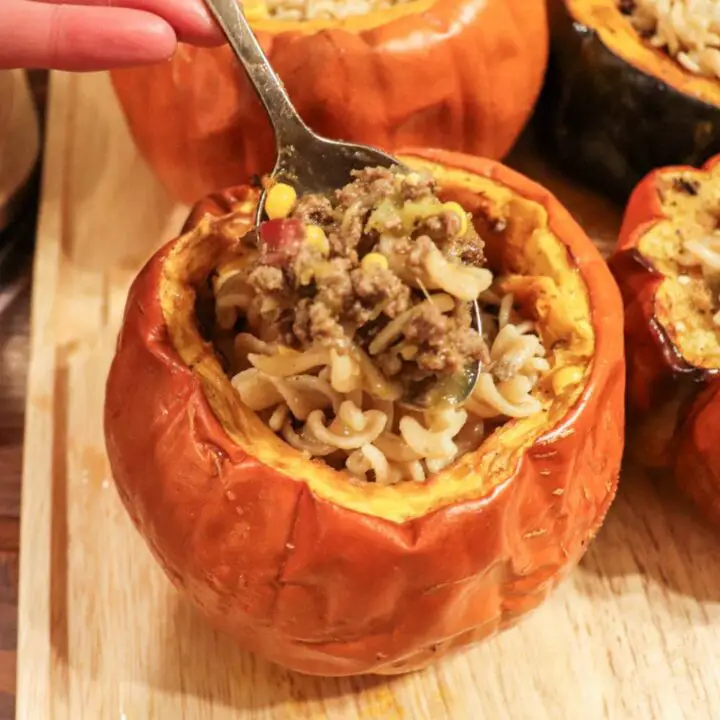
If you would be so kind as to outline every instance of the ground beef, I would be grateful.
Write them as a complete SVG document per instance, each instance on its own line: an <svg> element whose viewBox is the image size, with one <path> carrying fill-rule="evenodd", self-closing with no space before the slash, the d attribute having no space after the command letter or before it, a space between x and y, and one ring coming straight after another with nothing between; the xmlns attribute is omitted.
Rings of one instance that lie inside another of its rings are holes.
<svg viewBox="0 0 720 720"><path fill-rule="evenodd" d="M353 172L354 181L336 192L336 197L340 207L346 209L354 205L359 204L367 208L375 206L383 199L393 195L396 187L394 174L389 169L377 167L379 168L369 168L362 171Z"/></svg>
<svg viewBox="0 0 720 720"><path fill-rule="evenodd" d="M422 232L449 258L454 258L464 263L478 267L483 267L485 263L484 250L484 243L473 227L469 227L467 232L462 238L458 235L461 225L461 220L455 212L445 212L439 215L429 218L418 225L418 232Z"/></svg>
<svg viewBox="0 0 720 720"><path fill-rule="evenodd" d="M420 201L432 197L436 190L436 183L432 178L421 176L417 175L411 175L403 179L401 189L402 198L413 201Z"/></svg>
<svg viewBox="0 0 720 720"><path fill-rule="evenodd" d="M470 315L468 310L463 307L453 315L445 315L438 310L436 306L430 304L423 307L405 328L404 334L407 341L418 346L417 364L421 369L437 373L451 373L460 372L470 357L485 363L490 358L485 341L470 325Z"/></svg>
<svg viewBox="0 0 720 720"><path fill-rule="evenodd" d="M422 346L437 347L449 330L449 318L439 311L434 304L429 303L420 309L406 326L404 332L405 337L410 342Z"/></svg>
<svg viewBox="0 0 720 720"><path fill-rule="evenodd" d="M435 242L444 245L447 243L448 238L457 234L460 228L461 220L455 212L444 212L436 216L433 216L422 221L418 226L418 230L428 236Z"/></svg>
<svg viewBox="0 0 720 720"><path fill-rule="evenodd" d="M322 345L339 347L343 345L344 332L333 313L324 303L304 298L298 303L292 327L292 336L284 338L288 345L296 345L298 340L305 346L315 343Z"/></svg>
<svg viewBox="0 0 720 720"><path fill-rule="evenodd" d="M382 305L384 314L392 319L410 307L411 297L410 288L406 285L389 269L376 268L369 271L358 268L351 273L351 282L356 297L360 299L365 306L372 308Z"/></svg>
<svg viewBox="0 0 720 720"><path fill-rule="evenodd" d="M309 312L312 301L308 298L304 298L298 301L295 311L295 315L290 330L283 338L283 343L292 347L297 345L306 346L311 344L312 339L310 331L310 316Z"/></svg>
<svg viewBox="0 0 720 720"><path fill-rule="evenodd" d="M429 254L433 252L436 247L432 240L426 235L421 235L413 242L408 243L408 264L411 269L419 270L424 264Z"/></svg>
<svg viewBox="0 0 720 720"><path fill-rule="evenodd" d="M324 345L334 345L338 344L342 345L345 335L342 327L337 321L330 308L324 302L316 301L311 304L309 309L310 329L310 335L314 341Z"/></svg>
<svg viewBox="0 0 720 720"><path fill-rule="evenodd" d="M334 254L356 260L357 256L355 252L361 241L368 212L367 208L357 205L353 205L345 210L342 221L333 225L328 234L331 248Z"/></svg>
<svg viewBox="0 0 720 720"><path fill-rule="evenodd" d="M322 272L315 275L315 279L318 301L324 303L338 318L342 312L351 305L354 298L353 288L349 272L350 264L345 258L335 258L322 265Z"/></svg>
<svg viewBox="0 0 720 720"><path fill-rule="evenodd" d="M516 375L519 369L520 363L514 360L514 358L504 358L497 362L493 363L490 369L494 377L500 382L504 382L510 379ZM522 360L522 356L518 356Z"/></svg>
<svg viewBox="0 0 720 720"><path fill-rule="evenodd" d="M300 198L287 223L301 223L301 239L308 223L321 227L328 244L301 242L275 246L275 254L283 258L275 267L267 264L262 253L247 278L256 295L252 303L253 323L277 333L284 344L300 349L316 344L343 349L350 339L367 350L372 339L390 322L426 299L428 290L414 279L424 274L427 255L440 251L448 260L484 265L483 244L472 225L461 236L462 220L455 212L444 210L435 193L435 181L420 174L399 175L381 167L356 172L354 181L331 196L310 195ZM434 304L425 304L414 314L392 346L373 358L385 376L418 382L432 381L435 375L460 372L471 357L489 363L487 345L473 328L468 306L462 304L451 314L442 314ZM377 262L365 264L362 259L372 251L387 260L387 268ZM415 212L407 203L421 203L417 217L411 227L405 225ZM438 206L438 213L423 217L428 207Z"/></svg>
<svg viewBox="0 0 720 720"><path fill-rule="evenodd" d="M464 241L455 243L452 250L453 255L461 260L465 264L477 267L482 267L485 265L484 246L481 242L474 243Z"/></svg>
<svg viewBox="0 0 720 720"><path fill-rule="evenodd" d="M329 198L315 194L311 194L300 198L293 212L293 216L300 219L305 223L309 223L321 225L331 224L334 220L334 210Z"/></svg>

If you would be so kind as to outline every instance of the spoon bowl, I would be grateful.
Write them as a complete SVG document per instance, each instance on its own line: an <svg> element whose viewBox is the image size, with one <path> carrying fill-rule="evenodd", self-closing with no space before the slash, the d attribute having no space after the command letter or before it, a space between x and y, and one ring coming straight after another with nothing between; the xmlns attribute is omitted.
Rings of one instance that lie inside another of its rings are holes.
<svg viewBox="0 0 720 720"><path fill-rule="evenodd" d="M345 186L352 178L352 171L370 167L378 167L407 169L397 159L386 153L371 147L332 140L322 137L307 129L307 133L300 133L293 143L278 147L278 157L271 176L274 180L292 185L296 190L299 196L310 193L325 194L333 190ZM256 214L256 224L260 223L264 216L267 191L263 190L259 199Z"/></svg>

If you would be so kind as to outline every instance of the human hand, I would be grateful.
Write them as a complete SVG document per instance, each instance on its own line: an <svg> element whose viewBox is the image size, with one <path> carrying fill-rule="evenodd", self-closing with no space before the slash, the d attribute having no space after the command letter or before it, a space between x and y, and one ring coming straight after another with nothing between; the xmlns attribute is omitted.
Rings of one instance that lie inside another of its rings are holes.
<svg viewBox="0 0 720 720"><path fill-rule="evenodd" d="M98 70L159 62L172 56L179 41L199 45L215 45L222 42L221 33L209 14L202 0L0 0L4 7L0 24L0 68L41 68L80 71Z"/></svg>

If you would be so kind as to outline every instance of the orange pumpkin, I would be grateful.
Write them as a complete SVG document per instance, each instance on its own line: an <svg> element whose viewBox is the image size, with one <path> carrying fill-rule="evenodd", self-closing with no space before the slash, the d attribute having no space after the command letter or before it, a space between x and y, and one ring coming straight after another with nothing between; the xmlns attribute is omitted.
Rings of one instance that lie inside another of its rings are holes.
<svg viewBox="0 0 720 720"><path fill-rule="evenodd" d="M239 400L211 345L204 340L196 312L196 294L219 263L247 251L241 237L251 226L258 191L246 186L206 198L196 207L182 236L165 246L150 260L133 284L107 387L105 425L108 454L115 482L131 517L171 579L207 617L248 648L297 671L316 674L397 673L419 668L457 647L499 631L538 605L579 560L602 522L616 490L624 437L624 372L621 299L599 252L563 207L546 190L496 162L439 151L409 150L400 155L409 166L430 170L439 182L442 199L458 201L469 211L484 240L491 267L505 278L502 292L512 291L527 315L536 319L548 351L552 392L547 411L500 425L481 445L423 483L407 482L389 486L350 483L348 474L307 458L284 442Z"/></svg>
<svg viewBox="0 0 720 720"><path fill-rule="evenodd" d="M610 262L624 298L628 377L628 400L633 417L633 446L640 462L650 467L670 469L678 484L708 518L720 524L720 446L716 437L720 413L720 344L712 310L714 300L702 274L680 262L684 235L698 217L708 212L712 222L716 221L718 191L720 187L720 156L715 156L701 169L684 166L666 167L651 172L634 190L627 207L617 248Z"/></svg>
<svg viewBox="0 0 720 720"><path fill-rule="evenodd" d="M549 49L545 0L413 0L390 9L339 21L288 22L261 20L251 22L259 40L304 120L316 131L327 136L389 148L405 145L418 145L460 150L495 158L505 156L529 118L542 84ZM250 180L251 174L270 171L275 157L273 136L264 112L236 59L227 46L214 49L181 46L172 61L145 68L112 71L112 80L138 148L174 197L186 203L214 190Z"/></svg>

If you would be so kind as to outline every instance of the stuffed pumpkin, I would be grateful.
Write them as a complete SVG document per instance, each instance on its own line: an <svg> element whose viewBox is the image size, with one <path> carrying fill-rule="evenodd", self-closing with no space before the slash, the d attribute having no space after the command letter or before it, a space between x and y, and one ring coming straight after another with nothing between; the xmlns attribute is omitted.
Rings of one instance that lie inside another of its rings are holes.
<svg viewBox="0 0 720 720"><path fill-rule="evenodd" d="M709 519L720 523L720 457L716 435L717 417L720 412L720 253L720 155L699 169L685 166L668 167L654 171L641 182L632 195L624 219L617 249L610 262L624 297L628 375L628 395L633 421L633 445L642 450L637 455L646 466L670 469L682 489Z"/></svg>
<svg viewBox="0 0 720 720"><path fill-rule="evenodd" d="M104 433L113 476L126 509L166 574L206 617L249 649L296 671L322 675L407 672L508 626L537 606L575 565L598 530L615 495L624 439L624 369L621 298L605 262L569 213L546 190L496 162L435 150L409 150L399 153L408 174L368 168L331 196L299 196L277 184L268 191L269 220L253 226L258 190L244 185L206 197L195 206L182 235L154 254L132 286L107 386ZM463 403L438 402L422 410L407 404L408 390L460 377L468 361L480 368L473 390ZM478 300L482 323L472 323L468 305Z"/></svg>
<svg viewBox="0 0 720 720"><path fill-rule="evenodd" d="M505 156L530 116L542 84L547 61L548 35L545 0L414 0L358 3L345 0L294 3L275 0L244 2L246 14L270 62L283 81L298 112L313 130L325 136L392 149L404 145L439 147L497 158ZM271 130L264 111L228 46L212 49L181 46L170 61L150 67L112 71L112 81L137 147L172 195L187 204L214 190L249 181L253 174L271 171L276 153Z"/></svg>

